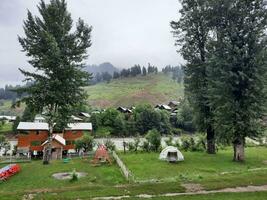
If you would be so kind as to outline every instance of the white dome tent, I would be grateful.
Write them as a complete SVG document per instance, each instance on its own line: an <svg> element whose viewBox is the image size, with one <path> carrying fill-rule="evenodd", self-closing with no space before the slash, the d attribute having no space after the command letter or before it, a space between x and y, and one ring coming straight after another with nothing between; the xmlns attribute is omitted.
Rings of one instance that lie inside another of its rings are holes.
<svg viewBox="0 0 267 200"><path fill-rule="evenodd" d="M179 149L173 146L168 146L162 150L159 156L160 161L161 160L164 160L170 162L174 162L183 161L184 159L184 155L183 157L182 153L178 150Z"/></svg>

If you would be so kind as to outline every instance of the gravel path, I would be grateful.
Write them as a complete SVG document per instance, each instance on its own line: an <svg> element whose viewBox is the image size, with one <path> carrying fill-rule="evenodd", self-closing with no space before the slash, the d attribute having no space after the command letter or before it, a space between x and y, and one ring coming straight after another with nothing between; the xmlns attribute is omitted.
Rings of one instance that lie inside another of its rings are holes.
<svg viewBox="0 0 267 200"><path fill-rule="evenodd" d="M249 192L254 192L267 191L267 185L257 186L238 187L232 188L228 188L217 190L212 190L208 191L206 190L202 190L200 186L198 184L197 186L199 190L193 191L192 192L176 193L168 193L156 195L141 194L133 196L126 195L124 196L119 196L101 197L97 197L92 199L95 200L117 200L131 198L145 198L164 197L172 197L177 196L192 195L205 194L224 193L230 193ZM192 190L192 184L185 189L188 191ZM183 186L187 187L186 185Z"/></svg>

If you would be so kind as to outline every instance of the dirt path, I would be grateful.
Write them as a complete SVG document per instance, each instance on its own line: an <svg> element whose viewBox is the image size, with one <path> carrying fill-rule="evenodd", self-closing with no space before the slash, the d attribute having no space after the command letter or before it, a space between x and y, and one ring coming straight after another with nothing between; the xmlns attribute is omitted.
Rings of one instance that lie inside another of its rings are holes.
<svg viewBox="0 0 267 200"><path fill-rule="evenodd" d="M208 191L206 190L202 190L200 186L198 184L197 186L199 190L189 192L194 186L191 183L190 185L184 185L186 188L186 192L182 193L168 193L156 195L153 195L143 194L131 196L127 195L123 196L119 196L101 197L97 197L92 199L95 200L117 200L131 198L145 198L164 197L168 197L179 196L190 195L205 194L224 193L229 193L248 192L254 192L267 191L267 185L257 186L238 187L232 188L228 188L217 190L212 190Z"/></svg>

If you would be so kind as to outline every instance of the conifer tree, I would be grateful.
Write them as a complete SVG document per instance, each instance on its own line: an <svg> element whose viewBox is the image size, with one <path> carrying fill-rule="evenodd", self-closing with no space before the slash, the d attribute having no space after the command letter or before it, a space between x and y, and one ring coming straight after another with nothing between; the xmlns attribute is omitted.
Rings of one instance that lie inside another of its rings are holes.
<svg viewBox="0 0 267 200"><path fill-rule="evenodd" d="M73 22L70 14L67 10L67 5L65 0L52 0L47 4L42 0L38 7L40 16L35 16L29 11L23 27L25 33L25 37L18 37L23 50L29 58L29 62L34 69L34 72L21 69L20 70L26 78L25 81L32 81L33 84L20 90L19 92L25 92L29 95L22 99L30 107L40 113L45 111L45 117L49 126L49 134L47 147L44 151L44 164L48 164L51 157L51 142L54 129L62 130L69 123L72 110L78 104L84 103L86 95L82 87L87 85L91 76L86 72L82 70L84 60L87 56L87 48L91 46L91 32L92 28L85 24L83 20L79 19L76 25L76 29L73 28Z"/></svg>
<svg viewBox="0 0 267 200"><path fill-rule="evenodd" d="M261 135L262 131L262 124L261 120L265 111L266 101L266 72L267 68L266 41L267 13L266 7L263 0L252 0L248 1L240 0L222 0L213 2L213 15L214 37L212 42L213 50L209 65L214 66L210 70L210 97L214 112L216 125L219 138L229 141L233 143L234 152L233 161L243 161L245 158L244 146L246 137L257 137Z"/></svg>
<svg viewBox="0 0 267 200"><path fill-rule="evenodd" d="M207 61L208 55L209 33L211 29L210 21L209 1L197 0L181 0L182 9L180 11L181 16L179 20L170 22L173 29L174 36L176 39L176 45L181 45L181 49L179 51L187 63L185 64L184 69L185 77L184 75L185 93L193 109L196 125L200 131L206 132L207 136L207 153L215 154L215 133L213 123L213 116L208 97L208 86Z"/></svg>

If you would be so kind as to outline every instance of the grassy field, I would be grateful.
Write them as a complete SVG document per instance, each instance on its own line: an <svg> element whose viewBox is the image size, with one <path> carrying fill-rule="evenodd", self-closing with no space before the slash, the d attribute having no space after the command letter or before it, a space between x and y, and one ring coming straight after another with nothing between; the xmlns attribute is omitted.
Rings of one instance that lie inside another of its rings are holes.
<svg viewBox="0 0 267 200"><path fill-rule="evenodd" d="M1 100L0 105L0 115L18 115L22 114L23 110L24 110L25 106L23 103L21 106L21 107L13 109L12 107L11 109L12 103L10 100Z"/></svg>
<svg viewBox="0 0 267 200"><path fill-rule="evenodd" d="M22 168L21 172L6 182L0 184L0 199L21 199L26 194L37 194L36 199L68 199L89 198L98 196L123 195L136 195L142 193L149 193L154 194L175 191L184 192L184 188L177 184L176 184L171 187L167 183L151 184L128 184L122 175L118 167L114 164L110 166L109 165L94 167L90 164L89 160L82 160L77 158L66 164L61 161L54 161L49 165L44 166L41 161L33 161L30 163L26 163L20 164ZM85 172L89 174L85 177L80 179L76 182L70 182L67 180L57 180L52 177L52 174L60 172L69 172L74 169L79 172ZM0 168L4 166L6 165L0 165ZM153 192L155 188L157 192Z"/></svg>
<svg viewBox="0 0 267 200"><path fill-rule="evenodd" d="M120 170L115 164L108 166L93 167L88 160L74 159L69 163L64 163L61 161L53 161L50 165L44 166L41 161L33 161L30 163L21 164L22 171L4 183L0 183L0 199L20 199L25 195L33 194L35 199L89 199L93 197L104 196L115 196L128 195L132 197L141 194L148 194L155 195L167 193L179 193L187 191L182 184L187 183L191 183L200 184L205 190L212 190L231 187L254 185L263 185L267 184L267 148L261 147L251 147L246 149L247 155L247 161L244 163L235 163L231 161L231 149L222 150L216 155L207 155L206 153L192 152L184 152L185 161L177 164L171 164L158 160L158 153L134 153L120 154L120 156L139 182L135 183L128 183L121 174ZM242 199L265 199L267 192L252 192L246 194L242 193L228 194L216 194L172 197L158 197L154 199L173 199L190 200L219 199L217 200L232 199L237 200ZM89 174L85 177L80 179L76 182L70 182L67 180L55 180L52 176L53 173L64 172L69 172L74 169L80 172L85 172ZM157 179L162 181L147 182L147 179Z"/></svg>
<svg viewBox="0 0 267 200"><path fill-rule="evenodd" d="M0 127L0 134L7 133L12 131L12 123L5 123L1 126Z"/></svg>
<svg viewBox="0 0 267 200"><path fill-rule="evenodd" d="M135 180L140 181L147 181L152 179L170 182L187 182L200 183L206 190L225 188L225 187L242 186L250 185L267 184L267 148L263 147L252 147L246 149L246 162L242 163L238 163L232 162L232 149L223 150L219 151L217 155L208 155L203 152L182 152L185 157L185 161L173 164L158 160L159 153L138 153L120 154L122 159L130 170L134 175Z"/></svg>
<svg viewBox="0 0 267 200"><path fill-rule="evenodd" d="M143 76L113 80L109 83L102 83L95 85L87 87L86 90L89 96L88 100L89 104L94 107L98 107L123 106L130 106L134 105L138 103L152 103L150 104L167 103L171 100L174 100L182 96L183 96L183 86L174 81L169 77L161 73L155 75Z"/></svg>

